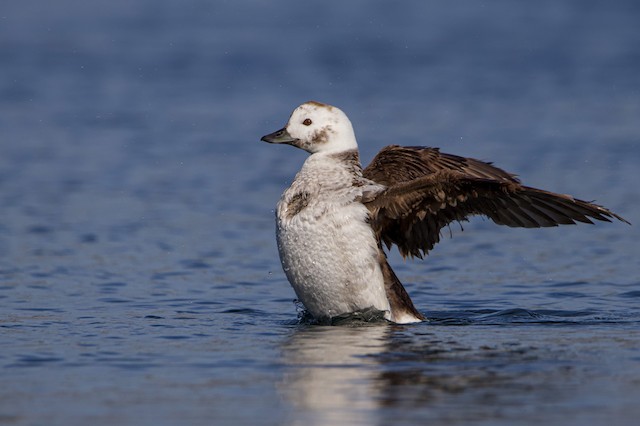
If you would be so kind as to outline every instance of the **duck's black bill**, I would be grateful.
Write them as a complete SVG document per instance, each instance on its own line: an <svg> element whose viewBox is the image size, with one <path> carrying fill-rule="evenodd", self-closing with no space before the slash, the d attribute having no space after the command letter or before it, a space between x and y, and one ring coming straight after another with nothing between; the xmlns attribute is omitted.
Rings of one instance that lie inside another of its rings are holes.
<svg viewBox="0 0 640 426"><path fill-rule="evenodd" d="M266 135L261 138L262 141L270 143L279 144L285 143L286 144L290 144L298 140L294 138L287 132L286 127L279 130L270 134Z"/></svg>

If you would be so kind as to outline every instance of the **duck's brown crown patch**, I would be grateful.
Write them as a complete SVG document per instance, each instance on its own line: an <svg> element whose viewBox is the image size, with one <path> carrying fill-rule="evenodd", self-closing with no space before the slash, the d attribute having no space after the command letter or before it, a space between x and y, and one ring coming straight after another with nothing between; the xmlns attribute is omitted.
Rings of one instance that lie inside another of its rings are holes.
<svg viewBox="0 0 640 426"><path fill-rule="evenodd" d="M326 108L331 111L334 107L330 105L315 101L311 100L313 101L310 101L306 102L306 104L318 107Z"/></svg>

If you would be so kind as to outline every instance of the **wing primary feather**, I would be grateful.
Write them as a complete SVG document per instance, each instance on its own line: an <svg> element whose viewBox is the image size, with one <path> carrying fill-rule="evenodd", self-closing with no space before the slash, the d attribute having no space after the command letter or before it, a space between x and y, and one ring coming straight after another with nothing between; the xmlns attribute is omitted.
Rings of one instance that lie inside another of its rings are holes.
<svg viewBox="0 0 640 426"><path fill-rule="evenodd" d="M593 223L591 219L610 221L614 218L628 223L625 219L600 206L567 196L521 185L516 176L494 166L490 163L443 153L436 148L420 147L403 147L392 145L382 149L367 168L363 169L363 176L387 188L362 199L376 219L372 221L377 234L389 250L395 244L403 257L424 257L440 240L442 230L446 225L451 238L453 234L450 224L456 220L463 232L462 222L474 215L486 216L498 224L513 227L534 228L573 224L577 222Z"/></svg>

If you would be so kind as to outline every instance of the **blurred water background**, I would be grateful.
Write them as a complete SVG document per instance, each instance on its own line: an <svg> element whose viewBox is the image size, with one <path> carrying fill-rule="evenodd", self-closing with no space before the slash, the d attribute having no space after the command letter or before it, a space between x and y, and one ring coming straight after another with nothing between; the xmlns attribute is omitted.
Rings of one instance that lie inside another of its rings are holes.
<svg viewBox="0 0 640 426"><path fill-rule="evenodd" d="M113 0L108 2L72 0L3 2L0 11L0 425L261 424L632 425L640 418L640 240L636 231L640 220L640 4L635 1L348 1L223 1ZM447 152L490 160L535 186L599 202L635 223L630 227L619 223L537 230L503 229L480 219L453 229L425 262L403 262L394 251L389 258L429 323L405 326L325 327L298 324L294 295L280 269L274 237L273 208L305 158L305 152L259 143L260 136L282 127L294 106L311 99L340 106L353 120L365 163L386 143L438 146Z"/></svg>

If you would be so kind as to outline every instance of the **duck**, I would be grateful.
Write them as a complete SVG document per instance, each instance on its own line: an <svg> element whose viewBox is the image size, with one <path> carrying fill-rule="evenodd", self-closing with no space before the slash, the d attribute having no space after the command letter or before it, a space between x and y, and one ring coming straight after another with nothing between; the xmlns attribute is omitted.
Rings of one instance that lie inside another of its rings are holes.
<svg viewBox="0 0 640 426"><path fill-rule="evenodd" d="M405 288L389 264L386 252L395 245L404 258L424 258L440 240L442 229L452 223L466 221L470 216L481 215L499 225L527 228L551 227L580 223L594 224L593 220L610 222L615 219L627 223L625 219L602 206L565 195L523 185L515 175L484 161L445 153L433 147L389 145L383 148L364 169L360 163L357 139L351 122L341 108L310 100L294 109L285 127L260 138L266 143L290 145L310 153L288 188L283 193L276 206L276 240L282 268L297 297L313 320L319 323L330 323L332 319L360 312L380 312L387 321L400 324L421 322L427 319L415 306Z"/></svg>

